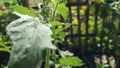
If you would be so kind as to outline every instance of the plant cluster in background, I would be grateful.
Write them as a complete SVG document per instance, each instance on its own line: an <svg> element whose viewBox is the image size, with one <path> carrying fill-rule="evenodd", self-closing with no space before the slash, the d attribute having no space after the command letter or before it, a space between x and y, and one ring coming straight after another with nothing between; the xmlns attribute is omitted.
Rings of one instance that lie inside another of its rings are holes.
<svg viewBox="0 0 120 68"><path fill-rule="evenodd" d="M65 22L60 22L61 17L64 19L61 21L67 21L67 13L68 11L66 5L65 7L66 1L62 0L57 1L57 0L40 1L43 5L44 6L40 9L38 9L42 11L39 13L35 13L34 11L30 10L29 9L19 5L20 4L17 0L3 1L5 0L1 1L2 5L1 4L1 8L0 12L1 12L0 18L1 16L1 20L3 23L1 25L3 24L4 26L1 32L2 35L1 39L1 48L0 46L1 51L4 51L10 53L10 47L12 44L12 43L6 35L5 29L8 23L9 23L14 20L18 18L18 17L11 13L14 11L18 12L22 14L27 15L34 17L37 17L38 16L43 23L47 20L51 25L51 28L53 32L53 33L52 37L54 38L53 44L54 43L57 47L58 43L65 43L63 42L64 40L65 35L66 37L66 33L64 32L62 32L70 26L70 24L65 24ZM45 63L49 63L49 60L51 59L54 63L54 67L58 67L57 68L64 66L81 66L83 65L83 61L78 58L73 56L73 54L71 57L65 56L61 58L59 54L55 53L57 51L52 51L51 55L47 54L47 59L46 57L47 62ZM6 40L5 42L2 38L3 37L6 36ZM49 68L48 64L47 66L45 65L46 68ZM1 64L1 67L3 67L5 66ZM66 11L61 11L64 9ZM9 44L9 46L6 45ZM62 54L64 52L63 50ZM5 14L3 13L6 12ZM49 57L53 57L51 58ZM46 23L47 25L47 22Z"/></svg>
<svg viewBox="0 0 120 68"><path fill-rule="evenodd" d="M8 61L11 47L12 43L8 36L6 34L6 30L5 29L6 27L9 23L17 18L18 17L13 14L12 13L13 9L12 11L12 6L16 3L11 1L13 0L1 0L0 3L0 68L4 67L4 65L5 67Z"/></svg>
<svg viewBox="0 0 120 68"><path fill-rule="evenodd" d="M68 54L69 53L65 50L69 50L73 49L70 47L74 47L77 46L78 42L78 39L73 40L76 42L72 43L69 38L65 43L65 37L70 34L69 27L72 25L74 29L73 32L73 34L77 34L78 32L78 22L76 14L76 7L72 7L72 15L74 16L72 19L72 24L68 22L68 10L66 6L67 0L31 0L33 4L29 4L30 7L26 8L22 6L20 6L20 4L22 0L1 0L0 3L0 53L5 52L10 53L10 47L12 43L8 37L6 35L5 29L8 24L9 23L14 20L18 18L18 17L11 13L14 11L18 12L22 14L28 15L34 17L38 17L43 23L48 24L48 23L51 24L51 28L53 32L53 33L52 37L54 38L53 43L53 44L59 48L59 49L64 50L62 53ZM101 51L103 53L111 54L112 52L116 57L120 56L120 36L116 35L119 33L120 33L120 27L117 25L120 25L120 1L118 0L112 0L114 1L108 0L90 0L90 6L84 5L80 7L80 11L81 19L84 20L84 16L85 13L88 8L89 8L90 12L89 12L91 16L89 18L89 32L87 33L94 33L98 36L95 38L96 40L96 44L93 45L95 45L94 48L96 48L96 52ZM57 67L68 66L68 67L75 66L82 66L84 65L82 60L78 58L71 54L64 57L60 54L61 52L62 51L58 50L59 52L58 54L56 50L55 52L54 49L49 56L48 54L48 61L49 59L52 60L54 63L53 67ZM103 68L101 67L105 65L104 63L105 62L101 60L100 57L95 57L95 61L98 67L99 68ZM97 21L98 27L94 30L95 15L96 9L96 5L98 9L99 7L98 18L98 23ZM85 21L83 21L81 25L81 33L84 34L86 33L85 28L86 26ZM93 38L88 37L90 38L89 39L88 44L89 44L88 49L91 50L92 50L93 40ZM106 36L103 39L102 49L100 50L100 41L102 36ZM83 45L85 45L85 38L82 38L81 42L82 40ZM72 0L70 1L74 2L77 0ZM115 57L109 57L109 59L113 58ZM104 30L100 28L104 27ZM1 64L3 66L7 64ZM41 6L37 4L42 4ZM111 64L107 64L110 66L110 65L112 66ZM37 10L36 7L33 6L37 6ZM0 61L1 63L2 61L0 59ZM85 48L82 49L85 50ZM107 61L106 58L105 60ZM114 68L114 63L113 66ZM103 24L104 22L104 26ZM67 45L66 43L67 41ZM103 57L102 59L104 59ZM38 3L39 2L41 3ZM1 59L1 56L0 58ZM110 60L109 61L110 63Z"/></svg>
<svg viewBox="0 0 120 68"><path fill-rule="evenodd" d="M111 67L112 68L116 68L117 61L116 61L114 56L110 56L109 58L106 54L104 54L100 57L96 56L94 61L95 61L97 68L107 68Z"/></svg>

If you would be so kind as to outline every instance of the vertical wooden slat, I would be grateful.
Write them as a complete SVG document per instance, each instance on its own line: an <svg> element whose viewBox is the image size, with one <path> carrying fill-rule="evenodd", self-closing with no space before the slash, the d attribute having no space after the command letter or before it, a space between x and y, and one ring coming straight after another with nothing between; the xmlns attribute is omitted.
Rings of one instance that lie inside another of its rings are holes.
<svg viewBox="0 0 120 68"><path fill-rule="evenodd" d="M102 50L103 44L103 40L104 36L103 33L105 28L104 23L105 23L105 19L103 19L102 26L102 28L100 38L100 50Z"/></svg>
<svg viewBox="0 0 120 68"><path fill-rule="evenodd" d="M96 3L95 8L95 18L94 29L93 34L94 34L93 38L93 42L92 46L93 48L92 47L93 51L94 51L97 45L96 41L96 37L98 28L97 29L98 17L99 7Z"/></svg>
<svg viewBox="0 0 120 68"><path fill-rule="evenodd" d="M70 1L72 0L67 0L68 3L72 2Z"/></svg>
<svg viewBox="0 0 120 68"><path fill-rule="evenodd" d="M21 1L21 5L25 7L29 8L29 0L19 0Z"/></svg>
<svg viewBox="0 0 120 68"><path fill-rule="evenodd" d="M71 42L74 42L73 38L74 38L73 34L73 30L72 19L72 13L71 6L68 6L69 16L69 23L71 23L70 30L71 38ZM68 3L69 3L69 2L68 1Z"/></svg>
<svg viewBox="0 0 120 68"><path fill-rule="evenodd" d="M118 35L120 35L120 17L119 19L118 30Z"/></svg>
<svg viewBox="0 0 120 68"><path fill-rule="evenodd" d="M110 39L109 35L107 35L108 39L106 40L105 51L108 55L109 51L109 47L110 43L109 45L111 39ZM114 23L114 17L112 15L112 21L111 19L110 23Z"/></svg>
<svg viewBox="0 0 120 68"><path fill-rule="evenodd" d="M81 27L80 14L80 6L77 6L77 14L78 26L78 36L79 34L78 41L78 46L80 53L81 51L82 46L81 39ZM78 1L80 0L76 1L80 3L80 1Z"/></svg>
<svg viewBox="0 0 120 68"><path fill-rule="evenodd" d="M86 4L87 2L87 7L88 7L85 13L85 17L86 29L86 37L85 44L85 48L86 50L85 51L89 50L88 49L88 37L89 25L89 0L87 0Z"/></svg>

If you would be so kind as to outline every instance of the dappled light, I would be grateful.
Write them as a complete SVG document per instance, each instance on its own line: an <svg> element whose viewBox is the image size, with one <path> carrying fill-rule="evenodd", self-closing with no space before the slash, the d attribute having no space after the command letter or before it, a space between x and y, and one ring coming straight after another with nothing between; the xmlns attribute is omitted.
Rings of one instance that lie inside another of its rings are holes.
<svg viewBox="0 0 120 68"><path fill-rule="evenodd" d="M0 68L120 68L120 0L0 0Z"/></svg>

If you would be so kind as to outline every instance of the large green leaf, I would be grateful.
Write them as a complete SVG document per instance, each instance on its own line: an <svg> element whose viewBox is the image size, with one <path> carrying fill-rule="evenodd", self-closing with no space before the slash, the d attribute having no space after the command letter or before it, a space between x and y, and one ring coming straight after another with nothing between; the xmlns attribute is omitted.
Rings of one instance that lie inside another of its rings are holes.
<svg viewBox="0 0 120 68"><path fill-rule="evenodd" d="M67 19L67 15L68 11L67 6L66 8L65 3L64 5L63 3L59 5L57 9L58 13L60 13L65 20Z"/></svg>
<svg viewBox="0 0 120 68"><path fill-rule="evenodd" d="M60 60L60 64L63 66L80 66L84 65L83 61L80 59L76 57L64 57L66 58L61 58Z"/></svg>
<svg viewBox="0 0 120 68"><path fill-rule="evenodd" d="M62 24L62 22L56 21L52 21L49 23L53 26L63 25Z"/></svg>
<svg viewBox="0 0 120 68"><path fill-rule="evenodd" d="M34 17L36 17L36 14L31 10L27 8L20 6L17 5L12 8L17 12L21 14L28 15Z"/></svg>

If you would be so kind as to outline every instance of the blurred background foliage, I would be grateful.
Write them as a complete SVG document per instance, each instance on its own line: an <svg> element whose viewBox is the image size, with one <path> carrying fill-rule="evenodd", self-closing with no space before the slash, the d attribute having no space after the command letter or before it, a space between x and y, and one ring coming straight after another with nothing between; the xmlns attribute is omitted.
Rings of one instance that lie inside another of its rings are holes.
<svg viewBox="0 0 120 68"><path fill-rule="evenodd" d="M77 34L78 32L78 22L76 14L76 7L72 7L72 14L74 17L72 18L72 22L74 23L69 23L68 20L68 9L66 6L67 0L25 0L27 1L21 0L0 0L0 63L1 67L7 66L6 65L9 58L10 51L12 43L8 36L6 34L5 28L10 22L18 18L16 15L12 14L13 11L16 11L21 13L24 14L35 17L39 17L42 22L45 23L49 23L51 24L51 28L53 32L52 38L53 37L54 39L53 44L57 46L59 49L64 50L69 50L73 52L73 53L76 51L73 51L74 49L78 44L78 39L74 39L75 42L74 43L69 39L65 40L66 35L70 35L70 27L72 24L74 31L73 29L73 34ZM109 56L111 55L115 55L116 57L120 57L120 17L120 1L118 0L90 0L90 6L88 7L87 5L83 5L80 7L80 11L81 19L84 20L84 15L87 9L89 8L90 12L89 23L89 32L87 33L94 33L98 36L95 38L96 42L94 48L96 48L96 53L99 51L103 53L109 54ZM82 21L81 28L81 33L84 34L85 34L86 30L85 31L86 26L85 21ZM88 37L90 38L89 39L88 44L89 44L88 49L91 50L92 48L93 38ZM95 19L96 13L97 13L98 17L97 24L98 25L95 30L94 28L95 24L94 25ZM104 36L103 41L104 42L102 48L103 49L99 49L100 45L100 41L102 36ZM63 66L66 61L64 61L62 62L63 59L59 60L61 61L56 61L56 64L60 64L60 62ZM55 55L56 53L51 56L54 57L53 60L58 60L57 56ZM85 46L85 38L83 37L81 41ZM38 4L41 3L43 4L39 8ZM97 12L96 11L96 7L98 8L99 12ZM71 0L72 2L76 2L76 0ZM71 64L71 66L73 65L74 67L74 64ZM85 0L81 0L79 1L83 1ZM82 64L81 62L80 67ZM105 27L104 28L104 29L101 28ZM85 50L85 48L82 49ZM24 7L21 7L22 6ZM24 8L25 7L27 8ZM54 51L53 52L54 54ZM69 63L68 64L69 66Z"/></svg>

